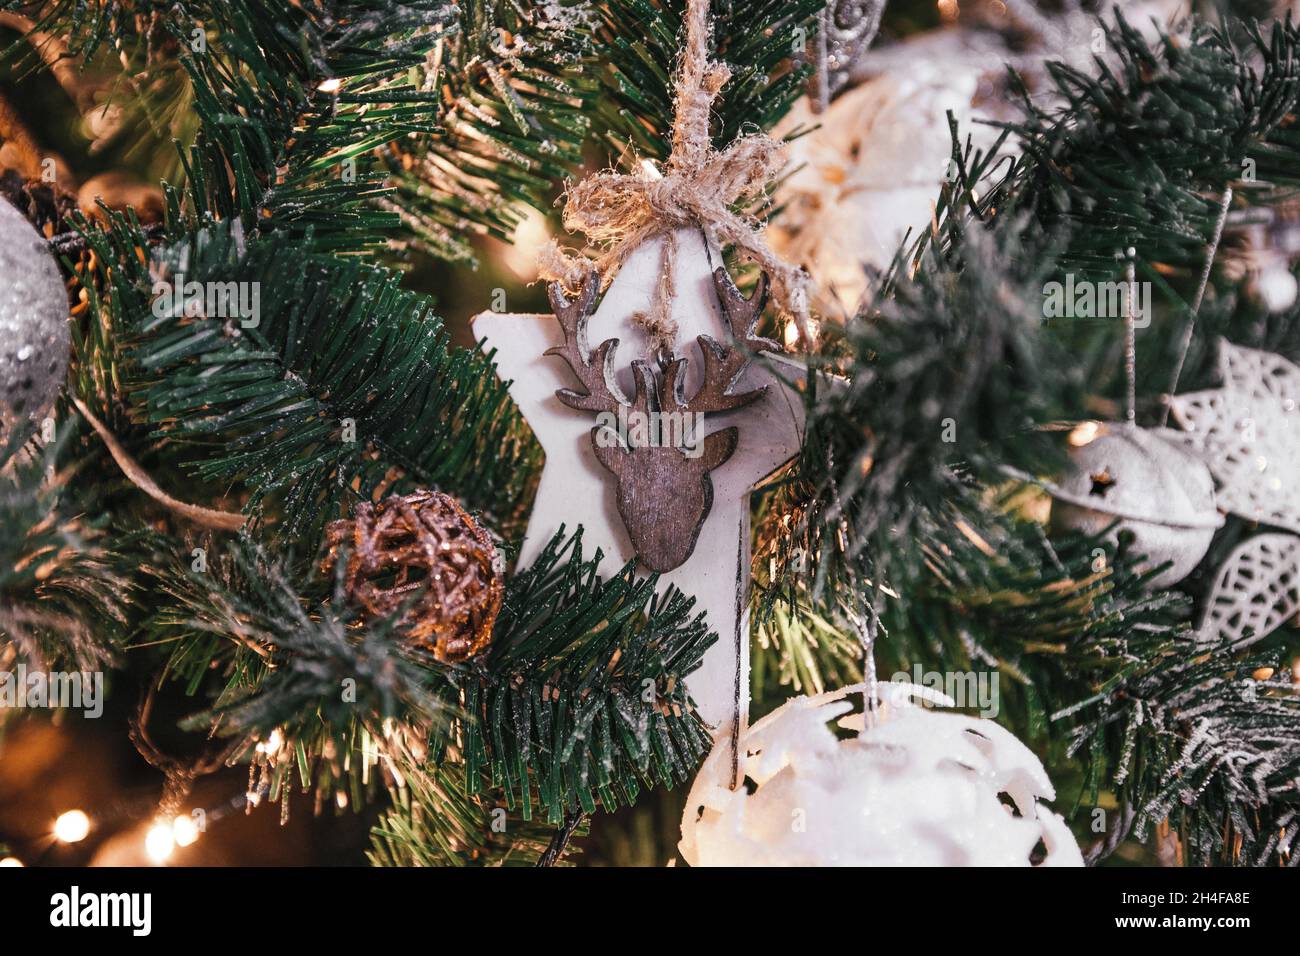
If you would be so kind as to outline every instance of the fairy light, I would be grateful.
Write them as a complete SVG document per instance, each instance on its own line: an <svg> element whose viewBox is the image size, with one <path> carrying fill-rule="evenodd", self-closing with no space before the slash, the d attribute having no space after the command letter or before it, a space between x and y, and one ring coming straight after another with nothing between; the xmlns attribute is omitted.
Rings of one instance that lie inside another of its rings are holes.
<svg viewBox="0 0 1300 956"><path fill-rule="evenodd" d="M283 735L278 728L272 731L266 741L258 743L255 749L257 753L267 756L273 756L280 749L284 742Z"/></svg>
<svg viewBox="0 0 1300 956"><path fill-rule="evenodd" d="M54 835L61 842L68 844L76 843L85 839L91 828L91 822L87 814L78 809L65 812L58 817L54 824Z"/></svg>
<svg viewBox="0 0 1300 956"><path fill-rule="evenodd" d="M785 324L782 334L785 349L792 352L800 344L802 337L797 322L793 319L788 319ZM807 324L809 338L816 342L820 329L820 325L816 320L808 319Z"/></svg>
<svg viewBox="0 0 1300 956"><path fill-rule="evenodd" d="M783 333L784 345L787 350L792 349L798 342L800 338L799 330L795 321L792 319L786 322Z"/></svg>
<svg viewBox="0 0 1300 956"><path fill-rule="evenodd" d="M176 845L180 847L187 847L196 842L200 834L198 827L191 817L184 815L179 815L172 821L172 834Z"/></svg>
<svg viewBox="0 0 1300 956"><path fill-rule="evenodd" d="M0 859L0 868L20 868L25 866L19 858L12 856L8 856Z"/></svg>
<svg viewBox="0 0 1300 956"><path fill-rule="evenodd" d="M361 771L362 775L362 783L368 786L370 779L370 769L378 763L379 755L378 743L369 731L363 734L361 751L362 761Z"/></svg>
<svg viewBox="0 0 1300 956"><path fill-rule="evenodd" d="M513 233L510 244L503 246L501 260L508 270L519 280L530 282L537 278L539 254L543 246L551 237L546 217L541 213L530 208L523 215Z"/></svg>
<svg viewBox="0 0 1300 956"><path fill-rule="evenodd" d="M170 858L174 850L176 843L173 833L173 827L165 822L160 821L152 826L145 836L144 847L147 857L156 864L162 864Z"/></svg>
<svg viewBox="0 0 1300 956"><path fill-rule="evenodd" d="M1101 423L1096 421L1086 421L1079 424L1071 430L1068 439L1070 445L1074 447L1082 447L1089 444L1099 437L1102 427Z"/></svg>

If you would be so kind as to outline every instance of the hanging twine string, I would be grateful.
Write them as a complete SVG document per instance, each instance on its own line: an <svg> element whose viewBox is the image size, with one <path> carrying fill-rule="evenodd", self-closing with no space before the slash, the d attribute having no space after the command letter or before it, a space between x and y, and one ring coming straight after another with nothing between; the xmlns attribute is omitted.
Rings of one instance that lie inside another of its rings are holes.
<svg viewBox="0 0 1300 956"><path fill-rule="evenodd" d="M687 0L686 39L677 84L671 155L663 173L648 169L631 175L603 170L568 189L563 219L566 230L583 233L592 243L606 249L593 261L564 252L552 241L540 256L539 273L543 279L558 280L573 291L580 287L582 276L593 266L606 281L617 272L632 251L651 238L683 226L700 225L716 239L744 250L770 277L773 297L779 308L792 315L806 343L811 341L808 328L808 273L784 262L766 244L755 222L732 211L731 206L762 195L784 165L780 143L765 134L742 136L721 152L713 149L708 131L713 102L732 74L726 66L708 59L711 26L708 0ZM676 330L670 314L673 288L671 243L665 243L664 279L658 283L651 309L639 318L655 349L670 350Z"/></svg>
<svg viewBox="0 0 1300 956"><path fill-rule="evenodd" d="M1136 323L1135 306L1137 291L1135 261L1136 250L1130 248L1125 252L1126 264L1125 271L1127 288L1124 320L1125 324L1126 421L1131 427L1136 421Z"/></svg>
<svg viewBox="0 0 1300 956"><path fill-rule="evenodd" d="M125 449L103 422L99 420L79 398L72 396L72 402L103 440L113 458L127 478L142 491L181 517L205 527L226 531L239 531L246 521L244 514L222 511L195 505L176 499L160 488L154 480Z"/></svg>
<svg viewBox="0 0 1300 956"><path fill-rule="evenodd" d="M1208 248L1196 293L1189 310L1189 314L1180 345L1177 361L1175 365L1160 422L1161 427L1166 427L1171 408L1169 400L1176 392L1193 336L1199 311L1205 295L1234 194L1232 186L1228 186L1222 195L1211 242Z"/></svg>
<svg viewBox="0 0 1300 956"><path fill-rule="evenodd" d="M652 352L658 357L669 358L673 353L678 331L677 325L671 314L671 304L676 293L675 270L677 246L675 233L669 232L664 236L659 277L656 284L650 310L635 313L633 319L645 332L650 343Z"/></svg>

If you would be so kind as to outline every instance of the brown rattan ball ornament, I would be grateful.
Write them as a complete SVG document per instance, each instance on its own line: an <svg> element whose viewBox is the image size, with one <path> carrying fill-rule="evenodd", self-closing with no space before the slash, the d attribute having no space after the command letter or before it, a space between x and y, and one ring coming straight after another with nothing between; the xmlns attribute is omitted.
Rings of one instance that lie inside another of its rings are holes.
<svg viewBox="0 0 1300 956"><path fill-rule="evenodd" d="M331 522L325 531L329 550L322 567L332 569L341 548L348 549L345 584L348 597L375 617L388 617L407 605L400 622L401 633L417 646L431 651L440 662L461 662L486 648L504 595L504 564L490 536L449 496L438 492L418 491L405 496L392 496L376 504L358 504L352 518Z"/></svg>

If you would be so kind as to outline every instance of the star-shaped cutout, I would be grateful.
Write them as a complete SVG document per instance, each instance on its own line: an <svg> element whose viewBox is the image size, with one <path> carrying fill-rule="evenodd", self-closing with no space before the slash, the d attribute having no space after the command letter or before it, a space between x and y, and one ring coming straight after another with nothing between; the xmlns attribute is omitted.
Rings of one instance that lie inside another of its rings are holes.
<svg viewBox="0 0 1300 956"><path fill-rule="evenodd" d="M748 709L748 591L750 576L750 493L755 486L798 453L803 441L804 411L800 389L806 366L781 356L763 355L748 363L730 390L765 389L756 401L734 410L707 414L706 430L710 435L736 425L738 436L734 452L710 474L713 500L693 551L683 564L661 575L660 586L673 585L694 598L719 637L687 684L703 720L716 727L730 727L739 693L742 724ZM529 564L560 528L584 527L584 542L602 548L601 574L612 574L636 556L618 507L615 478L599 461L593 443L594 414L566 406L555 393L576 386L571 371L562 359L543 354L565 342L561 327L554 315L484 313L474 318L474 330L494 357L501 377L509 382L510 393L544 450L546 461L519 559L521 566ZM625 396L635 394L632 360L653 360L645 333L633 317L650 309L661 272L663 237L648 240L630 254L588 322L591 343L618 338L616 378ZM684 372L686 395L700 386L700 364L695 336L708 335L722 343L730 338L712 276L722 257L698 228L682 228L675 233L673 320L678 328L677 351L691 359Z"/></svg>
<svg viewBox="0 0 1300 956"><path fill-rule="evenodd" d="M1109 471L1103 470L1102 472L1090 474L1091 485L1089 494L1095 496L1104 498L1106 495L1115 484L1115 479L1110 475Z"/></svg>

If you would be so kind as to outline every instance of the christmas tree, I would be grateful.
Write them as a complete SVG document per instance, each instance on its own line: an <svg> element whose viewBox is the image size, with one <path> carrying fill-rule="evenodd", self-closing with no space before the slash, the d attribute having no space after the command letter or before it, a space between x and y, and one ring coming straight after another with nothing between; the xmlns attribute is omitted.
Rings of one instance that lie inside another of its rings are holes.
<svg viewBox="0 0 1300 956"><path fill-rule="evenodd" d="M4 2L0 40L0 768L0 838L0 858L31 863L365 862L378 866L712 864L1289 865L1300 820L1300 407L1299 29L1285 3L732 0L183 0L167 3ZM24 754L62 753L33 772Z"/></svg>

